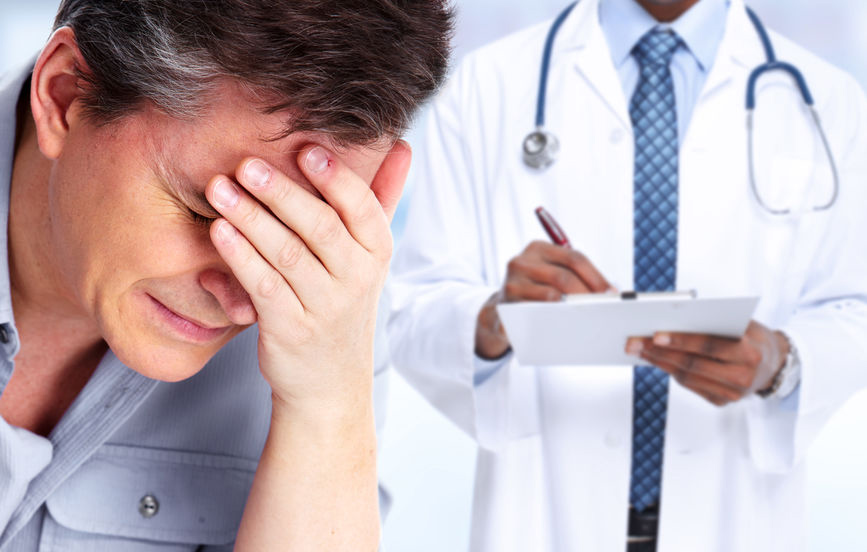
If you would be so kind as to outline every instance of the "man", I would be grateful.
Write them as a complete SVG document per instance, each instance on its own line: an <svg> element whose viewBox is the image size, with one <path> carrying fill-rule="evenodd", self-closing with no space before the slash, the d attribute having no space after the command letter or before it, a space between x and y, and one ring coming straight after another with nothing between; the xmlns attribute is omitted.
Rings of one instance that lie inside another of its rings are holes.
<svg viewBox="0 0 867 552"><path fill-rule="evenodd" d="M406 231L394 264L390 332L394 362L407 378L480 443L471 548L472 552L533 550L786 551L804 548L804 452L824 422L865 380L867 329L867 253L857 237L865 235L863 211L867 173L867 102L855 81L778 35L770 34L778 59L798 66L809 83L840 179L837 187L819 132L791 76L778 71L760 77L753 128L748 127L744 99L751 70L766 61L766 51L742 0L581 0L565 19L554 40L547 81L546 130L560 139L560 159L543 171L523 163L521 145L532 126L543 49L551 23L518 33L470 55L436 105ZM567 294L607 291L611 286L623 291L697 290L704 297L760 296L752 323L739 341L663 331L622 344L636 359L636 367L522 366L515 359L495 307L505 301L556 300ZM550 244L533 211L540 205L553 212L575 250Z"/></svg>
<svg viewBox="0 0 867 552"><path fill-rule="evenodd" d="M2 255L0 414L0 551L306 550L376 550L378 527L372 387L374 322L392 244L388 226L408 168L411 152L399 138L412 112L433 92L444 75L451 15L443 2L66 0L60 6L53 35L35 61L0 84L0 144L7 252Z"/></svg>

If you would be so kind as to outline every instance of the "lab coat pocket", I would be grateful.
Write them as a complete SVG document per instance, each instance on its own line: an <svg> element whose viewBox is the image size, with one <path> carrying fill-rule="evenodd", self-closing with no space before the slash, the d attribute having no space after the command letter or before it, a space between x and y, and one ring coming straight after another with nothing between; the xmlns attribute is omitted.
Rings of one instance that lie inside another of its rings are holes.
<svg viewBox="0 0 867 552"><path fill-rule="evenodd" d="M217 455L106 444L68 480L62 484L48 500L40 550L72 552L119 550L126 552L175 551L195 551L202 545L226 545L235 540L256 467L256 461Z"/></svg>

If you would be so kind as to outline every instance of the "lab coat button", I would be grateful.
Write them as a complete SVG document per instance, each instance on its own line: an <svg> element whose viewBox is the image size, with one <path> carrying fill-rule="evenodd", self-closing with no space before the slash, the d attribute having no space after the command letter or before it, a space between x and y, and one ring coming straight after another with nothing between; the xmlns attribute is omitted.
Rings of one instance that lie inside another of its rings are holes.
<svg viewBox="0 0 867 552"><path fill-rule="evenodd" d="M610 137L610 143L616 144L622 141L624 137L624 132L620 129L616 129L611 132Z"/></svg>
<svg viewBox="0 0 867 552"><path fill-rule="evenodd" d="M153 517L159 512L159 503L155 496L148 494L141 498L139 505L139 512L144 518L148 519Z"/></svg>
<svg viewBox="0 0 867 552"><path fill-rule="evenodd" d="M604 441L606 445L610 448L618 448L622 445L622 440L621 436L614 432L608 432L605 436Z"/></svg>

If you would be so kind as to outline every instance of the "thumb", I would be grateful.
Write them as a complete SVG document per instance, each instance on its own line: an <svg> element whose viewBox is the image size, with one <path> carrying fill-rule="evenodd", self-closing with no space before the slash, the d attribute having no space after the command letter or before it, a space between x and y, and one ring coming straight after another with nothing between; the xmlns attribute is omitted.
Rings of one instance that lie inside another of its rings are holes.
<svg viewBox="0 0 867 552"><path fill-rule="evenodd" d="M399 139L392 147L375 176L371 185L371 189L381 205L390 223L399 202L409 170L412 157L412 150L408 143Z"/></svg>

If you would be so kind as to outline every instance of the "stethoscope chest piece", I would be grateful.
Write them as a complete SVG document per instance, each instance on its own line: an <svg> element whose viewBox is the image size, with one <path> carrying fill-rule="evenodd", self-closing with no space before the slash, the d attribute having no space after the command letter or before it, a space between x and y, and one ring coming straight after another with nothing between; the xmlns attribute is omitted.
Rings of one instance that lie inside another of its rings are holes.
<svg viewBox="0 0 867 552"><path fill-rule="evenodd" d="M523 159L525 164L530 167L537 170L544 170L556 161L559 153L560 147L559 141L555 135L540 128L539 128L527 135L523 142Z"/></svg>

